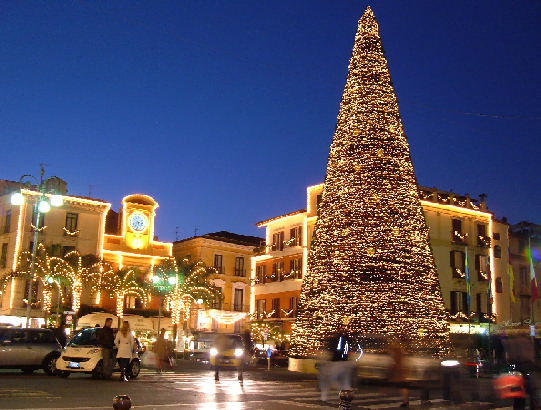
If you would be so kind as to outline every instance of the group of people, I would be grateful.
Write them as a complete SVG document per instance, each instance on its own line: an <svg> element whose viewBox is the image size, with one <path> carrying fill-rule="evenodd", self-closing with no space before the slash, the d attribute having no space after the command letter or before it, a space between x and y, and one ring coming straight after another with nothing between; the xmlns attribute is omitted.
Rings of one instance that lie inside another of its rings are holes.
<svg viewBox="0 0 541 410"><path fill-rule="evenodd" d="M97 336L98 344L102 347L103 369L103 374L104 378L110 378L114 367L113 354L113 348L117 348L116 360L117 360L121 371L120 382L128 381L126 369L127 369L133 356L136 351L136 344L128 322L124 320L121 327L115 337L112 327L113 318L107 318L103 327L99 329Z"/></svg>

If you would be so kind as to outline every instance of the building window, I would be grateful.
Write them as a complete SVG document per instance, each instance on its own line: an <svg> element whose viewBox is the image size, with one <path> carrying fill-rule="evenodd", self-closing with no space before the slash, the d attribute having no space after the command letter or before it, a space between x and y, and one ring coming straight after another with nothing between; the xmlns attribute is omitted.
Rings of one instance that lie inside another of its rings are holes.
<svg viewBox="0 0 541 410"><path fill-rule="evenodd" d="M451 222L451 238L452 242L459 243L465 243L467 238L467 234L463 233L462 230L462 220L458 219L452 219Z"/></svg>
<svg viewBox="0 0 541 410"><path fill-rule="evenodd" d="M78 220L78 214L74 213L69 213L69 211L66 215L65 225L65 229L70 232L74 232L77 230Z"/></svg>
<svg viewBox="0 0 541 410"><path fill-rule="evenodd" d="M494 232L493 235L493 239L496 240L500 240L500 233Z"/></svg>
<svg viewBox="0 0 541 410"><path fill-rule="evenodd" d="M296 317L297 313L297 297L290 297L289 304L290 312L289 316L292 317Z"/></svg>
<svg viewBox="0 0 541 410"><path fill-rule="evenodd" d="M520 252L524 251L525 247L525 241L523 239L519 239L518 242L518 251Z"/></svg>
<svg viewBox="0 0 541 410"><path fill-rule="evenodd" d="M256 283L260 284L264 284L265 283L266 269L266 265L257 265L256 268Z"/></svg>
<svg viewBox="0 0 541 410"><path fill-rule="evenodd" d="M8 247L8 243L3 243L2 245L0 257L0 267L2 268L6 268L7 264L7 257Z"/></svg>
<svg viewBox="0 0 541 410"><path fill-rule="evenodd" d="M490 245L490 238L487 234L487 226L483 224L477 224L477 245L483 247L489 247Z"/></svg>
<svg viewBox="0 0 541 410"><path fill-rule="evenodd" d="M11 230L11 216L12 212L11 210L7 210L5 215L4 232L5 233L9 233Z"/></svg>
<svg viewBox="0 0 541 410"><path fill-rule="evenodd" d="M459 291L451 291L450 294L451 298L450 299L451 303L450 312L452 316L460 312L467 314L469 313L468 310L467 293Z"/></svg>
<svg viewBox="0 0 541 410"><path fill-rule="evenodd" d="M488 280L489 276L490 268L488 264L488 257L485 255L481 255L477 254L475 257L475 268L478 274L478 280L480 281L484 281Z"/></svg>
<svg viewBox="0 0 541 410"><path fill-rule="evenodd" d="M499 245L495 245L493 249L494 257L497 258L501 258L501 247Z"/></svg>
<svg viewBox="0 0 541 410"><path fill-rule="evenodd" d="M243 289L235 289L234 292L234 311L237 311L242 312L243 310Z"/></svg>
<svg viewBox="0 0 541 410"><path fill-rule="evenodd" d="M39 218L39 224L38 228L40 229L44 227L45 225L45 215L44 213L40 213ZM33 208L32 219L32 224L35 228L36 226L37 213L35 207Z"/></svg>
<svg viewBox="0 0 541 410"><path fill-rule="evenodd" d="M235 276L244 277L245 277L244 261L244 257L236 257L235 260Z"/></svg>
<svg viewBox="0 0 541 410"><path fill-rule="evenodd" d="M302 242L302 228L303 227L300 226L290 229L290 240L288 241L288 245L291 246L301 246Z"/></svg>
<svg viewBox="0 0 541 410"><path fill-rule="evenodd" d="M454 278L463 279L465 278L465 253L462 251L451 250L450 253L450 265L452 269L452 274Z"/></svg>
<svg viewBox="0 0 541 410"><path fill-rule="evenodd" d="M32 280L31 300L31 304L33 304L33 305L37 302L38 298L39 282L38 280L34 280L33 282ZM27 301L28 291L29 280L25 280L25 289L23 298L26 302Z"/></svg>
<svg viewBox="0 0 541 410"><path fill-rule="evenodd" d="M290 259L290 272L288 276L288 279L297 279L302 278L301 267L301 260L300 258Z"/></svg>
<svg viewBox="0 0 541 410"><path fill-rule="evenodd" d="M272 251L282 251L284 248L284 232L282 231L280 232L274 233L272 237Z"/></svg>
<svg viewBox="0 0 541 410"><path fill-rule="evenodd" d="M223 298L221 297L217 297L213 299L212 305L213 309L222 310L223 308ZM222 287L217 287L220 291L221 295L223 295L224 294L223 289Z"/></svg>
<svg viewBox="0 0 541 410"><path fill-rule="evenodd" d="M524 266L520 266L519 270L520 282L521 285L524 286L527 284L528 280L528 272L526 267Z"/></svg>
<svg viewBox="0 0 541 410"><path fill-rule="evenodd" d="M476 296L477 313L479 316L485 313L486 313L486 306L487 308L486 299L486 294L482 293L477 293Z"/></svg>
<svg viewBox="0 0 541 410"><path fill-rule="evenodd" d="M223 266L223 255L215 254L214 257L214 264L213 266L219 274L223 274L224 273Z"/></svg>
<svg viewBox="0 0 541 410"><path fill-rule="evenodd" d="M495 283L495 287L496 293L503 293L503 288L502 281L501 277L497 277Z"/></svg>
<svg viewBox="0 0 541 410"><path fill-rule="evenodd" d="M260 299L256 301L256 308L257 318L265 318L266 308L266 300L264 299Z"/></svg>
<svg viewBox="0 0 541 410"><path fill-rule="evenodd" d="M319 211L320 205L322 198L322 194L320 194L316 196L316 210Z"/></svg>
<svg viewBox="0 0 541 410"><path fill-rule="evenodd" d="M271 280L273 281L277 281L279 276L278 273L278 263L276 262L275 261L272 265L272 271Z"/></svg>
<svg viewBox="0 0 541 410"><path fill-rule="evenodd" d="M273 298L272 301L272 308L273 312L272 317L277 318L281 317L280 316L280 298Z"/></svg>

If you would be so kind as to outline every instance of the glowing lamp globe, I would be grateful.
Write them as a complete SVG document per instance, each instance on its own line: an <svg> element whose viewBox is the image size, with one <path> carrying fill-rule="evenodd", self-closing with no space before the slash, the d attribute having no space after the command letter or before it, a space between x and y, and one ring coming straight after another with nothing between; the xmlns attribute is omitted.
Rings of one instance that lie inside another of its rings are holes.
<svg viewBox="0 0 541 410"><path fill-rule="evenodd" d="M53 278L52 277L48 277L47 279L47 283L50 284L54 283L53 282Z"/></svg>
<svg viewBox="0 0 541 410"><path fill-rule="evenodd" d="M49 212L51 208L50 204L46 201L45 200L41 200L38 205L38 208L39 212L44 213L45 213Z"/></svg>
<svg viewBox="0 0 541 410"><path fill-rule="evenodd" d="M152 282L155 284L157 284L160 280L161 279L157 276L153 276L152 278Z"/></svg>
<svg viewBox="0 0 541 410"><path fill-rule="evenodd" d="M55 207L59 207L63 205L63 199L62 195L52 195L50 199L50 204Z"/></svg>
<svg viewBox="0 0 541 410"><path fill-rule="evenodd" d="M14 205L19 206L23 204L24 202L24 197L21 192L16 192L11 195L11 204Z"/></svg>
<svg viewBox="0 0 541 410"><path fill-rule="evenodd" d="M203 304L203 300L201 299L197 299L196 303L199 304Z"/></svg>
<svg viewBox="0 0 541 410"><path fill-rule="evenodd" d="M168 283L171 285L175 285L177 281L176 277L173 276L168 278Z"/></svg>

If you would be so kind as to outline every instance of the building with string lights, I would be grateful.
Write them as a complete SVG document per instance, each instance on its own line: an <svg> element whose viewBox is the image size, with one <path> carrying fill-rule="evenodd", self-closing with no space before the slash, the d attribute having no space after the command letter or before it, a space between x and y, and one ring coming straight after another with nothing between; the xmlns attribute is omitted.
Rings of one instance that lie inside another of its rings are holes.
<svg viewBox="0 0 541 410"><path fill-rule="evenodd" d="M264 244L264 239L252 236L241 235L225 231L220 231L179 240L173 243L173 255L179 259L187 259L191 261L202 261L208 266L212 266L216 272L212 277L211 282L222 291L223 299L215 301L211 309L207 310L200 310L193 317L198 320L189 326L200 332L241 333L245 332L249 317L251 292L250 265L254 250Z"/></svg>
<svg viewBox="0 0 541 410"><path fill-rule="evenodd" d="M491 322L502 323L510 319L510 284L507 272L508 224L495 218L486 206L486 199L483 194L478 201L467 195L460 195L431 188L420 187L420 196L425 218L429 228L430 241L438 273L443 299L452 321L450 327L452 333L487 333ZM302 280L306 272L307 260L322 194L323 184L307 187L307 208L258 222L257 226L266 230L266 247L261 249L261 253L252 258L252 275L254 284L251 301L251 310L255 317L271 322L276 327L289 333L295 321ZM468 299L468 285L466 271L469 275L470 290Z"/></svg>
<svg viewBox="0 0 541 410"><path fill-rule="evenodd" d="M127 267L137 267L143 276L141 280L148 280L155 265L172 255L172 243L158 241L154 233L154 220L158 204L151 196L139 194L124 197L119 212L111 211L111 203L99 199L66 194L66 181L55 177L50 179L55 191L62 196L63 205L40 215L38 226L35 225L35 204L41 194L32 187L25 186L22 190L18 182L0 180L0 277L6 281L1 297L0 322L16 324L23 323L27 306L28 282L27 277L11 275L17 270L21 255L32 252L34 235L38 230L38 241L47 251L47 258L62 257L75 251L82 257L89 255L102 259L116 269ZM72 306L76 311L81 305L90 310L98 308L115 312L115 301L114 296L83 287ZM44 322L44 304L49 303L44 296L45 281L35 279L32 286L31 315L34 327ZM64 303L69 299L65 286L60 284L51 291L50 299L55 300L60 294ZM128 294L123 302L126 309L142 308L141 300ZM11 194L19 189L24 199L21 205L13 205L10 200ZM159 299L153 298L146 308L158 309Z"/></svg>

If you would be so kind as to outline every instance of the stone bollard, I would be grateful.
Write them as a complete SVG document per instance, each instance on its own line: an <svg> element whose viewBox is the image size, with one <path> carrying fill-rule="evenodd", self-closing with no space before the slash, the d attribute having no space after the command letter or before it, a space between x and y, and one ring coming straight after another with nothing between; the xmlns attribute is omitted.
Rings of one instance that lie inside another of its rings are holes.
<svg viewBox="0 0 541 410"><path fill-rule="evenodd" d="M351 409L352 401L354 397L353 391L351 390L341 390L339 394L340 401L338 409L341 410L347 410Z"/></svg>
<svg viewBox="0 0 541 410"><path fill-rule="evenodd" d="M113 402L113 409L118 410L126 410L130 409L132 404L131 401L130 397L127 395L118 395L114 397Z"/></svg>

